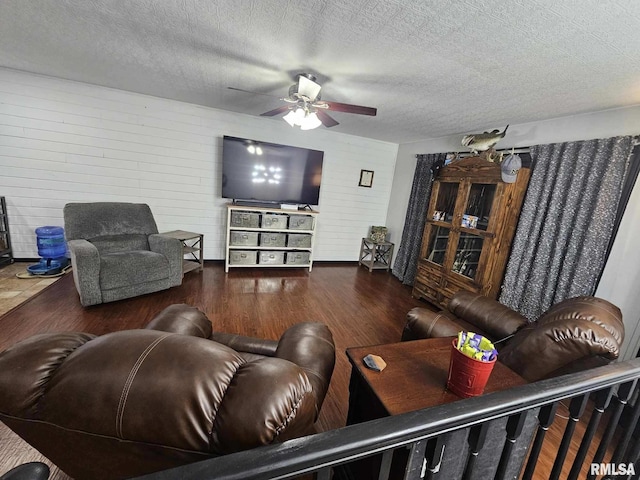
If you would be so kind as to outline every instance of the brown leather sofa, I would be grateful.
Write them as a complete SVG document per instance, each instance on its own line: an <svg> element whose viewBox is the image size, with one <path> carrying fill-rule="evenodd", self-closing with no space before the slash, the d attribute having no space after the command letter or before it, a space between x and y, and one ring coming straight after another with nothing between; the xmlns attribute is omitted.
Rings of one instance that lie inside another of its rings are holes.
<svg viewBox="0 0 640 480"><path fill-rule="evenodd" d="M318 323L301 323L288 328L278 341L266 340L214 332L210 321L202 311L186 305L172 305L155 317L145 329L115 332L98 337L83 333L50 333L37 335L21 342L0 354L0 420L74 479L109 479L128 478L311 433L328 388L335 361L335 350L332 335L326 326Z"/></svg>
<svg viewBox="0 0 640 480"><path fill-rule="evenodd" d="M499 352L498 359L527 380L534 381L603 365L617 359L624 336L624 328L621 312L618 307L603 299L585 296L565 300L553 306L536 321L530 323L525 317L496 301L475 293L460 291L453 296L448 305L448 311L435 312L418 306L407 313L407 321L402 336L402 341L426 338L454 336L461 330L479 333L494 341Z"/></svg>

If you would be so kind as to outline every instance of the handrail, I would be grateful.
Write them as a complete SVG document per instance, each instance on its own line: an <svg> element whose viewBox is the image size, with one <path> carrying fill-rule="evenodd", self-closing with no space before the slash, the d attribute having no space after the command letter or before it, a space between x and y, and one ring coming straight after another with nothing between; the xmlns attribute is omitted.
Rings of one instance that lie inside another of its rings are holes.
<svg viewBox="0 0 640 480"><path fill-rule="evenodd" d="M345 463L446 433L547 405L564 399L597 391L620 384L634 381L640 378L640 358L621 363L616 363L580 372L553 378L447 404L349 426L281 443L223 456L140 477L139 480L247 480L292 478L304 474Z"/></svg>

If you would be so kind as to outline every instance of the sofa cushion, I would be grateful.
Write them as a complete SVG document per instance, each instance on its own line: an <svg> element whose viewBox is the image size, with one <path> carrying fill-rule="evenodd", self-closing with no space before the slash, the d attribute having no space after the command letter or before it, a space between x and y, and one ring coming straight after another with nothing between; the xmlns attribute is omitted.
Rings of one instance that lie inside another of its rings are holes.
<svg viewBox="0 0 640 480"><path fill-rule="evenodd" d="M89 240L97 249L101 255L112 253L141 250L150 250L147 235L141 234L122 234L120 235L107 235L93 238Z"/></svg>
<svg viewBox="0 0 640 480"><path fill-rule="evenodd" d="M161 280L167 277L170 271L167 258L160 254L149 251L138 250L138 251L112 253L101 256L100 263L100 281L101 289L105 290L144 283L154 281Z"/></svg>

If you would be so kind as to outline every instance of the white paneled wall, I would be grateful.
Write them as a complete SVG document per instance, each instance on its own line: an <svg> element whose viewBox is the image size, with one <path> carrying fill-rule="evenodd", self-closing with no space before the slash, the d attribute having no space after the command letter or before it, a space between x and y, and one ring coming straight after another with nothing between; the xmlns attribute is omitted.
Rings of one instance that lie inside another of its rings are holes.
<svg viewBox="0 0 640 480"><path fill-rule="evenodd" d="M114 201L149 203L161 231L180 229L201 232L205 237L205 259L222 259L224 254L225 199L221 198L221 170L222 136L229 135L325 151L319 211L316 260L357 260L361 238L366 235L371 225L384 225L387 216L398 145L341 134L322 128L305 132L293 129L281 120L249 116L127 92L0 68L0 195L6 196L14 253L16 258L37 258L34 228L46 225L63 225L62 208L68 202ZM373 188L357 187L361 168L375 171Z"/></svg>

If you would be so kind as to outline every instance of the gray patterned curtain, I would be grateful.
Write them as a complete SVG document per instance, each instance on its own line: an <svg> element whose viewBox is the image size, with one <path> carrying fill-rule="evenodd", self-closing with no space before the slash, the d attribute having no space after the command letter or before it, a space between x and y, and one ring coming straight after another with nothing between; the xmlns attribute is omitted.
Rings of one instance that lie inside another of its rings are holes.
<svg viewBox="0 0 640 480"><path fill-rule="evenodd" d="M436 161L445 159L446 153L426 154L417 155L417 162L401 241L392 270L393 275L400 279L403 284L412 285L416 275L418 259L430 196L433 177L431 169Z"/></svg>
<svg viewBox="0 0 640 480"><path fill-rule="evenodd" d="M632 137L613 138L535 146L531 148L533 170L517 229L502 288L500 302L518 311L531 320L535 320L552 305L564 299L582 295L593 295L606 259L607 247L612 233L629 159L633 146Z"/></svg>

